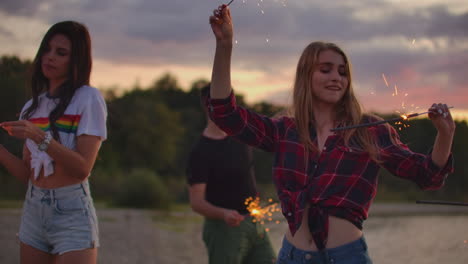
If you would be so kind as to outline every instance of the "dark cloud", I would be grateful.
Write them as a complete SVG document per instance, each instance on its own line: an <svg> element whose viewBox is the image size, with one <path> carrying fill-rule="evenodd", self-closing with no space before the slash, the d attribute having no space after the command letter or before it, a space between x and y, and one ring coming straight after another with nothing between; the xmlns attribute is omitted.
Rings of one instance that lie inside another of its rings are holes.
<svg viewBox="0 0 468 264"><path fill-rule="evenodd" d="M14 0L3 0L1 1L0 2L0 10L4 11L9 14L20 15L24 15L26 16L34 14L38 9L41 1L33 0L20 0L22 1Z"/></svg>
<svg viewBox="0 0 468 264"><path fill-rule="evenodd" d="M279 76L286 67L294 67L304 47L312 41L323 40L336 42L348 51L355 69L357 83L363 83L381 90L381 74L386 73L396 83L402 82L408 72L415 72L419 78L436 74L445 74L456 87L466 86L465 75L468 59L466 53L468 42L468 13L456 14L449 12L447 6L441 4L419 8L404 8L404 4L396 5L386 1L364 0L350 2L346 1L289 0L284 7L280 1L245 1L235 0L231 7L235 29L235 38L238 42L234 47L233 64L245 70L255 69ZM48 8L40 8L44 1L27 0L21 1L1 0L0 10L22 16L34 14L34 18L44 20L51 24L63 19L74 19L85 23L89 28L93 37L94 54L96 58L104 59L119 63L149 64L153 65L174 64L205 66L211 65L214 51L214 40L207 18L222 1L204 0L150 0L48 1ZM395 48L387 43L378 44L375 39L392 42L392 38L425 39L433 42L434 50L421 49ZM441 46L433 38L445 39L452 49Z"/></svg>
<svg viewBox="0 0 468 264"><path fill-rule="evenodd" d="M326 40L344 44L362 41L378 36L402 36L410 38L423 37L443 37L468 42L467 32L468 14L456 15L448 12L447 7L441 5L418 9L408 10L384 1L367 0L349 4L333 1L286 1L287 7L283 6L280 1L245 1L235 1L231 6L235 27L235 37L238 42L238 59L243 60L245 67L258 67L263 64L266 71L274 71L275 66L270 63L263 63L271 60L290 60L292 54L297 54L310 42L316 40ZM168 61L190 64L200 63L207 56L211 56L214 41L208 23L208 17L217 5L216 1L208 0L199 0L195 1L179 0L166 1L144 0L127 1L119 0L102 0L98 1L49 1L49 9L40 14L47 16L50 23L66 19L75 19L88 25L95 39L95 51L108 59L151 63L151 57L163 62ZM17 12L35 13L38 9L38 1L2 1L1 8ZM375 19L357 19L356 15L364 10L379 11L384 13Z"/></svg>
<svg viewBox="0 0 468 264"><path fill-rule="evenodd" d="M455 38L465 38L465 41L468 36L468 12L460 15L453 15L449 13L445 7L441 7L436 7L429 9L432 11L430 19L431 19L431 23L428 27L426 32L428 36L449 36Z"/></svg>

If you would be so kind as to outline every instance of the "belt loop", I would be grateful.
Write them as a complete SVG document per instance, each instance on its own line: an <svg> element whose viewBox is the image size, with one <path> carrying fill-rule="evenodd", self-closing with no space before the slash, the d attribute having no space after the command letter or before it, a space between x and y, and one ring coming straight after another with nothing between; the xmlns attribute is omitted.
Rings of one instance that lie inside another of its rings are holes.
<svg viewBox="0 0 468 264"><path fill-rule="evenodd" d="M359 241L361 245L364 249L365 250L367 250L368 249L367 244L365 240L364 236L360 236L362 237L359 239Z"/></svg>
<svg viewBox="0 0 468 264"><path fill-rule="evenodd" d="M294 251L295 247L291 245L291 247L289 251L289 255L288 253L290 260L294 260Z"/></svg>
<svg viewBox="0 0 468 264"><path fill-rule="evenodd" d="M32 194L33 190L33 185L31 181L29 181L28 184L28 192L29 198L32 198L33 196L33 192Z"/></svg>
<svg viewBox="0 0 468 264"><path fill-rule="evenodd" d="M85 187L83 182L81 183L80 184L80 185L82 189L85 196L87 196L88 195Z"/></svg>
<svg viewBox="0 0 468 264"><path fill-rule="evenodd" d="M54 202L55 204L55 189L50 189L49 194L50 192L50 197L52 205Z"/></svg>
<svg viewBox="0 0 468 264"><path fill-rule="evenodd" d="M319 251L321 256L324 261L324 263L329 264L333 263L334 261L333 262L329 256L328 250L326 249L322 249L324 250Z"/></svg>

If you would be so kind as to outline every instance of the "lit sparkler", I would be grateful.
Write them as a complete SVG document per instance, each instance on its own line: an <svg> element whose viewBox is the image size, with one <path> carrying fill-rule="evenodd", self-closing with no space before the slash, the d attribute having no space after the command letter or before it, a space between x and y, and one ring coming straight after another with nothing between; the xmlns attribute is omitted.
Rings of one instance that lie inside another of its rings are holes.
<svg viewBox="0 0 468 264"><path fill-rule="evenodd" d="M225 5L228 6L235 0L231 0L228 4Z"/></svg>
<svg viewBox="0 0 468 264"><path fill-rule="evenodd" d="M329 131L334 132L346 130L358 128L369 127L375 126L386 123L399 122L401 122L409 119L414 117L430 113L430 111L425 111L427 112L408 114L409 115L403 114L398 117L379 121L367 123L357 124L358 125L340 127L334 128ZM452 106L447 108L449 108L449 109L454 107Z"/></svg>
<svg viewBox="0 0 468 264"><path fill-rule="evenodd" d="M266 221L271 222L273 221L273 213L278 212L281 210L276 206L279 204L275 203L271 203L273 202L272 198L267 201L272 204L270 204L264 207L263 208L260 204L260 198L258 197L254 198L250 197L245 200L245 204L250 214L253 218L252 222L257 222L263 225ZM265 231L269 232L269 228L266 228ZM275 221L276 224L279 224L279 221Z"/></svg>

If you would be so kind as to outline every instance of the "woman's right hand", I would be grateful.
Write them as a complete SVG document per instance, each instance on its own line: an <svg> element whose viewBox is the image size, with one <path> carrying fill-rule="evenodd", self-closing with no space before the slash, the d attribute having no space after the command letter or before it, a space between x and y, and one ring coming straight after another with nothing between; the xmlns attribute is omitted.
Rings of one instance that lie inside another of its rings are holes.
<svg viewBox="0 0 468 264"><path fill-rule="evenodd" d="M213 15L209 19L210 24L214 34L218 43L223 44L232 44L233 34L233 29L232 20L229 7L227 5L223 4L213 11Z"/></svg>

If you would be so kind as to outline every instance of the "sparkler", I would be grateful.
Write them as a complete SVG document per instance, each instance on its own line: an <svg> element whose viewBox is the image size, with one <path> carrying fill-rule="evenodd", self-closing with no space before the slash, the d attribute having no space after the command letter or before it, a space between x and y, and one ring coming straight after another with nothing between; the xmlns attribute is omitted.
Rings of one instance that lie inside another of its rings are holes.
<svg viewBox="0 0 468 264"><path fill-rule="evenodd" d="M463 206L468 206L468 203L459 202L441 201L437 201L421 200L417 200L416 203L421 204L428 204L445 205Z"/></svg>
<svg viewBox="0 0 468 264"><path fill-rule="evenodd" d="M225 5L228 6L235 0L231 0L228 4Z"/></svg>
<svg viewBox="0 0 468 264"><path fill-rule="evenodd" d="M402 114L401 116L395 118L378 121L375 122L365 123L360 124L351 126L339 127L331 129L330 131L333 132L341 131L346 130L358 128L369 127L376 126L381 124L395 122L399 122L418 116L430 113L430 111L425 111L427 112L409 114L409 115ZM449 109L454 107L452 106L447 108L449 108Z"/></svg>
<svg viewBox="0 0 468 264"><path fill-rule="evenodd" d="M273 204L271 204L264 207L263 208L260 204L260 198L258 197L254 198L250 197L245 200L245 204L250 214L253 218L252 222L257 222L261 224L265 224L265 221L272 222L273 220L273 213L278 212L281 210L276 206L279 204L271 202L274 200L270 199L267 201ZM265 231L269 232L269 228L266 228ZM279 221L275 221L276 224L279 224Z"/></svg>

